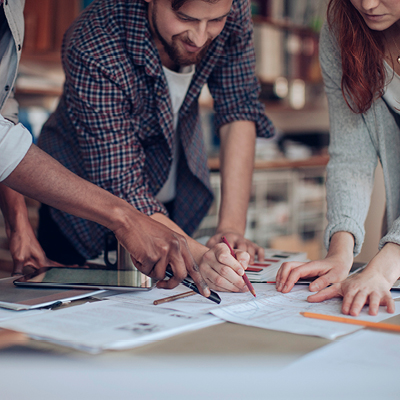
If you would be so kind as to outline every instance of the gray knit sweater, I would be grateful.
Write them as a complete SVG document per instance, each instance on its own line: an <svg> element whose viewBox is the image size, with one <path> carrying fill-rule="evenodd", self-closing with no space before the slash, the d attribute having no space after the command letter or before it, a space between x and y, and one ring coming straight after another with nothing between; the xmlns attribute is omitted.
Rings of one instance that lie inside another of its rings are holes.
<svg viewBox="0 0 400 400"><path fill-rule="evenodd" d="M335 232L345 231L352 233L355 239L354 256L360 252L365 233L364 225L370 202L375 170L378 160L382 164L386 193L386 201L387 233L381 240L379 246L383 247L387 242L400 243L400 131L394 117L383 100L379 98L366 113L362 114L353 113L344 101L341 89L341 61L340 52L335 38L326 25L322 29L320 40L320 60L329 104L330 122L330 144L329 148L330 160L327 167L327 182L328 224L325 234L325 244L328 249L330 239Z"/></svg>

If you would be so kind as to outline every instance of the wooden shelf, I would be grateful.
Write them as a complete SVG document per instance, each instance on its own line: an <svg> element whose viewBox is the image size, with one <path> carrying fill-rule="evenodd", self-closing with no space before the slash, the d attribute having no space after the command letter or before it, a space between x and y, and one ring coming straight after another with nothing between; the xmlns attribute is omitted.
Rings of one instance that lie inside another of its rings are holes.
<svg viewBox="0 0 400 400"><path fill-rule="evenodd" d="M266 109L266 113L276 127L281 131L285 133L300 133L329 132L329 113L327 105L325 107L325 101L322 106L316 107L306 107L300 110L296 110L289 107L288 106L276 105L269 103L265 103Z"/></svg>
<svg viewBox="0 0 400 400"><path fill-rule="evenodd" d="M307 159L301 160L290 160L285 158L281 158L273 160L264 160L256 159L255 162L254 167L256 170L267 169L289 169L294 168L309 167L326 166L329 160L329 155L325 154L313 156ZM220 166L219 158L214 157L208 159L208 166L210 170L214 171L218 171Z"/></svg>
<svg viewBox="0 0 400 400"><path fill-rule="evenodd" d="M57 96L57 97L61 96L62 92L62 88L60 89L55 88L53 89L40 89L34 88L30 89L26 88L19 88L17 87L15 91L17 97L20 96Z"/></svg>
<svg viewBox="0 0 400 400"><path fill-rule="evenodd" d="M308 26L299 25L295 24L289 20L282 19L282 20L273 19L268 17L258 16L260 15L254 15L252 18L254 24L260 24L264 23L272 25L280 29L291 31L304 34L313 35L317 37L320 35Z"/></svg>

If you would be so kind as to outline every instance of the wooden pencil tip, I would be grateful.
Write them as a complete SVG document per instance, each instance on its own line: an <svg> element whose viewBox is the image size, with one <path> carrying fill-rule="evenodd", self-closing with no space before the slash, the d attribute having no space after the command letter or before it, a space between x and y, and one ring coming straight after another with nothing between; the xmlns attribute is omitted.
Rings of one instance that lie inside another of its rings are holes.
<svg viewBox="0 0 400 400"><path fill-rule="evenodd" d="M253 290L251 290L252 295L255 297L256 297L256 292Z"/></svg>

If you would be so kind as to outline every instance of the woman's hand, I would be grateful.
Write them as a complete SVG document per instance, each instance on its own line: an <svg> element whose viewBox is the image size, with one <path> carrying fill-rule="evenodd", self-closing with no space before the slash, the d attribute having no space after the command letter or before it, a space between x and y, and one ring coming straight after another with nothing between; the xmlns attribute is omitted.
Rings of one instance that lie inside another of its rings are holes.
<svg viewBox="0 0 400 400"><path fill-rule="evenodd" d="M343 297L342 313L347 315L358 316L361 310L365 304L369 304L369 315L377 315L380 305L387 307L387 312L394 313L395 309L394 301L390 293L390 289L392 285L385 277L379 274L375 274L368 271L364 271L359 274L354 275L349 277L341 283L337 283L315 294L308 297L308 302L321 302L336 297Z"/></svg>
<svg viewBox="0 0 400 400"><path fill-rule="evenodd" d="M337 232L332 236L328 253L325 259L316 261L306 262L291 262L283 263L276 276L276 286L277 290L283 293L289 292L300 278L304 278L319 277L311 283L309 287L310 291L319 291L331 284L343 281L347 277L353 262L353 256L354 238L350 233L344 232Z"/></svg>
<svg viewBox="0 0 400 400"><path fill-rule="evenodd" d="M352 264L351 262L344 262L341 257L328 257L322 260L307 262L284 262L278 271L276 278L276 289L283 293L288 293L300 278L309 278L319 276L309 286L310 291L314 292L324 289L330 284L343 281L347 277Z"/></svg>
<svg viewBox="0 0 400 400"><path fill-rule="evenodd" d="M361 273L348 277L345 281L333 285L315 294L308 297L308 302L320 302L335 297L343 297L342 313L348 315L357 316L365 304L369 304L369 315L377 315L380 306L386 306L387 312L394 313L395 309L395 305L391 295L390 290L393 284L400 277L400 246L392 243L387 243L383 248L371 261L365 269Z"/></svg>
<svg viewBox="0 0 400 400"><path fill-rule="evenodd" d="M212 236L207 243L207 247L211 248L217 244L221 242L222 236L225 236L228 241L232 246L233 248L247 252L250 256L250 263L254 262L256 254L259 260L262 261L264 260L264 248L261 247L247 239L245 239L243 235L239 233L231 231L225 232L219 232Z"/></svg>
<svg viewBox="0 0 400 400"><path fill-rule="evenodd" d="M203 277L211 289L220 291L241 292L246 292L248 289L242 277L246 270L250 259L249 253L239 250L235 250L237 259L231 255L228 246L223 243L219 243L204 253L199 264L200 271Z"/></svg>

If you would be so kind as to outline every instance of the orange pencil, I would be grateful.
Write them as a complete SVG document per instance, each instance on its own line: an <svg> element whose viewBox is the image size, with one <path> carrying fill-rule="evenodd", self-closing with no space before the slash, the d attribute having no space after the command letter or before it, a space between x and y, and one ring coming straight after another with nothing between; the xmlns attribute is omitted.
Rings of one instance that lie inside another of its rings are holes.
<svg viewBox="0 0 400 400"><path fill-rule="evenodd" d="M152 303L155 305L163 304L164 303L173 301L179 299L191 296L196 294L197 293L193 291L190 291L167 297L162 299L156 300Z"/></svg>
<svg viewBox="0 0 400 400"><path fill-rule="evenodd" d="M333 316L321 314L306 312L299 313L305 317L326 320L331 321L351 324L364 326L370 328L386 330L400 332L400 325L397 325L379 322L373 322L362 320L357 320L349 318Z"/></svg>
<svg viewBox="0 0 400 400"><path fill-rule="evenodd" d="M253 287L246 274L244 272L244 274L242 277L253 296L256 297L256 293ZM224 235L222 238L223 243L225 243L228 247L230 251L232 256L236 259L236 255L233 250L226 238Z"/></svg>

